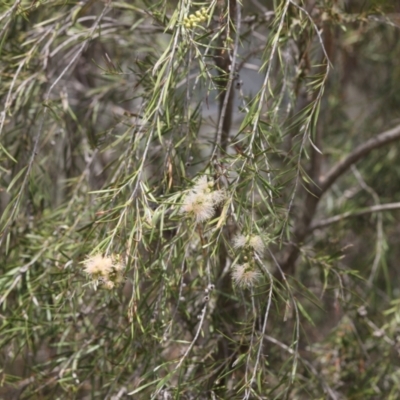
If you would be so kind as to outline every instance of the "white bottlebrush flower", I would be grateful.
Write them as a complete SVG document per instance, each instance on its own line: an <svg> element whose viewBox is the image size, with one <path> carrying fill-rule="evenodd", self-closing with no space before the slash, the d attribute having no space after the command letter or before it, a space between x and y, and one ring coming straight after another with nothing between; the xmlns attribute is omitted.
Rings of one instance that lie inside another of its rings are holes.
<svg viewBox="0 0 400 400"><path fill-rule="evenodd" d="M116 285L123 282L123 273L125 266L121 259L120 255L104 256L100 254L96 254L87 258L83 263L84 265L84 271L89 275L93 282L95 286L100 282L104 288L109 290L113 289Z"/></svg>
<svg viewBox="0 0 400 400"><path fill-rule="evenodd" d="M125 265L119 262L113 265L113 271L117 273L118 275L118 273L122 273L124 271L125 267Z"/></svg>
<svg viewBox="0 0 400 400"><path fill-rule="evenodd" d="M219 205L225 200L226 196L224 191L222 190L215 190L210 193L210 195L212 198L213 203L215 206Z"/></svg>
<svg viewBox="0 0 400 400"><path fill-rule="evenodd" d="M112 270L113 264L111 257L105 257L100 254L98 254L89 257L83 262L84 266L84 271L94 279L101 277L107 278Z"/></svg>
<svg viewBox="0 0 400 400"><path fill-rule="evenodd" d="M233 239L233 246L236 250L237 249L245 247L247 240L247 239L244 235L240 234L237 234Z"/></svg>
<svg viewBox="0 0 400 400"><path fill-rule="evenodd" d="M125 265L120 255L115 255L115 253L112 257L113 263L113 267L112 265L113 272L117 273L118 274L122 274L125 268Z"/></svg>
<svg viewBox="0 0 400 400"><path fill-rule="evenodd" d="M243 288L249 288L255 285L259 281L261 277L261 273L252 267L247 263L241 265L235 265L232 269L232 277L235 284Z"/></svg>
<svg viewBox="0 0 400 400"><path fill-rule="evenodd" d="M195 216L197 222L202 222L211 218L215 214L214 204L210 196L202 193L190 192L185 198L183 206L181 208L181 213L186 213L191 214Z"/></svg>
<svg viewBox="0 0 400 400"><path fill-rule="evenodd" d="M207 179L207 176L203 175L197 179L195 184L193 188L193 191L199 193L204 193L211 190L210 188L210 184Z"/></svg>
<svg viewBox="0 0 400 400"><path fill-rule="evenodd" d="M260 254L264 253L265 247L262 237L258 235L252 235L250 238L249 243L250 247L251 247L257 252Z"/></svg>
<svg viewBox="0 0 400 400"><path fill-rule="evenodd" d="M223 190L212 190L213 183L207 181L207 177L202 175L196 182L192 190L188 193L184 199L183 204L180 210L181 213L192 214L195 218L197 222L203 222L213 217L215 213L215 207L221 203L225 197Z"/></svg>
<svg viewBox="0 0 400 400"><path fill-rule="evenodd" d="M233 246L236 250L237 249L243 248L247 246L251 248L258 253L261 254L265 251L265 246L262 237L258 235L251 235L245 236L242 234L237 234L233 239Z"/></svg>
<svg viewBox="0 0 400 400"><path fill-rule="evenodd" d="M104 281L103 286L104 288L108 290L112 290L115 286L115 283L113 281L107 280L108 281Z"/></svg>

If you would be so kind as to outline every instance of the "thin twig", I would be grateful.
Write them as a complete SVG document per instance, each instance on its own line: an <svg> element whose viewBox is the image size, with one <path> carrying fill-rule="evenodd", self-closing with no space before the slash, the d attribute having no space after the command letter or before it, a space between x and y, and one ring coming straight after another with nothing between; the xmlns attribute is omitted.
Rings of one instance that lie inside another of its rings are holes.
<svg viewBox="0 0 400 400"><path fill-rule="evenodd" d="M308 231L311 232L317 229L325 228L330 225L341 221L345 219L356 217L368 214L400 209L400 202L396 203L389 203L380 205L376 205L372 206L356 211L351 211L340 214L323 220L317 221L310 226Z"/></svg>
<svg viewBox="0 0 400 400"><path fill-rule="evenodd" d="M183 362L186 358L192 349L196 342L200 334L205 318L206 314L207 304L202 308L201 315L199 325L196 332L195 336L191 342L188 348L184 354L181 358L179 362L176 366L174 370L175 373L181 366Z"/></svg>
<svg viewBox="0 0 400 400"><path fill-rule="evenodd" d="M251 393L252 385L255 379L257 372L258 365L260 361L263 344L263 338L265 334L267 325L268 318L272 301L272 297L274 285L273 277L269 270L264 265L261 259L255 253L255 257L259 264L263 266L265 270L269 277L270 281L269 295L262 328L260 341L258 350L256 360L251 378L245 393L243 400L249 400Z"/></svg>
<svg viewBox="0 0 400 400"><path fill-rule="evenodd" d="M287 292L294 307L296 315L296 324L295 322L296 330L294 343L294 350L293 354L294 358L293 363L291 375L290 385L287 389L287 394L289 393L290 387L294 382L295 377L296 373L299 354L300 329L300 319L298 307L293 294L292 289L287 280L284 271L273 253L269 248L268 251L273 260L275 265L279 272L282 280L287 288Z"/></svg>
<svg viewBox="0 0 400 400"><path fill-rule="evenodd" d="M16 10L20 4L21 2L21 0L16 0L12 7L4 14L0 17L0 21L1 21L5 18L10 17L6 23L5 24L0 32L0 40L7 29L9 24L10 23L12 18L11 16Z"/></svg>

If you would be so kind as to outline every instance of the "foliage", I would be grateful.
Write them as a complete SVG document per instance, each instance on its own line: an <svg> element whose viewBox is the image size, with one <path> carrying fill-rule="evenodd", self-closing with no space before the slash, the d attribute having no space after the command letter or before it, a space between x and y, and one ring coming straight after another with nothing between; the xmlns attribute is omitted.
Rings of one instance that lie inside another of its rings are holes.
<svg viewBox="0 0 400 400"><path fill-rule="evenodd" d="M397 273L399 217L399 112L400 72L399 10L390 2L349 1L345 5L323 0L317 2L213 0L83 2L7 0L0 5L1 108L0 121L0 334L1 396L7 399L309 399L396 399L400 384L399 351L399 281Z"/></svg>

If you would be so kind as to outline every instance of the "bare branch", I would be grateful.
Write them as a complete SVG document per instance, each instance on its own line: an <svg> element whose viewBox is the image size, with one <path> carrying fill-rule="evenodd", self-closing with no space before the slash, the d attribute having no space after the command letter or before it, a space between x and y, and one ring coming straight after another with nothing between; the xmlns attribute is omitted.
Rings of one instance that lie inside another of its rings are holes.
<svg viewBox="0 0 400 400"><path fill-rule="evenodd" d="M400 202L395 203L391 203L380 205L376 205L366 208L360 210L355 212L350 211L345 213L340 214L333 217L317 221L310 226L309 233L317 229L323 228L340 221L350 218L364 215L374 213L392 210L400 209Z"/></svg>
<svg viewBox="0 0 400 400"><path fill-rule="evenodd" d="M232 86L236 71L236 61L238 53L241 22L241 5L235 0L229 0L229 16L226 28L226 34L229 38L229 33L231 21L235 21L235 41L232 53L221 48L215 57L216 64L220 71L220 76L224 77L221 82L219 117L218 126L214 148L211 159L215 156L217 151L226 151L232 120L234 97Z"/></svg>
<svg viewBox="0 0 400 400"><path fill-rule="evenodd" d="M332 167L330 171L321 179L320 183L321 195L329 189L336 180L354 164L369 154L372 150L377 149L397 140L400 140L400 124L390 130L381 133L359 146L342 160Z"/></svg>
<svg viewBox="0 0 400 400"><path fill-rule="evenodd" d="M295 227L293 235L294 239L287 250L282 263L282 268L285 272L289 273L293 272L295 263L300 253L300 245L309 234L315 229L314 225L310 228L311 223L316 211L319 202L324 193L331 187L334 182L354 164L369 154L372 150L377 149L400 139L400 124L396 127L381 133L370 139L358 147L342 160L332 167L325 177L321 177L312 187L309 187L309 193L306 197L305 203L303 208L304 212L303 216L298 222Z"/></svg>

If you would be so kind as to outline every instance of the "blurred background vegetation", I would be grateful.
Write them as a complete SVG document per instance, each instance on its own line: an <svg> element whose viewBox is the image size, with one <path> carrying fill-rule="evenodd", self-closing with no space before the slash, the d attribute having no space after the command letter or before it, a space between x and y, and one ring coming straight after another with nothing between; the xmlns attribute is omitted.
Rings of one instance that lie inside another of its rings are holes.
<svg viewBox="0 0 400 400"><path fill-rule="evenodd" d="M0 15L0 399L399 399L400 386L400 281L398 272L400 225L400 5L394 0L309 0L113 1L1 0ZM109 282L95 270L97 261L119 270ZM209 209L196 209L191 201L199 198Z"/></svg>

